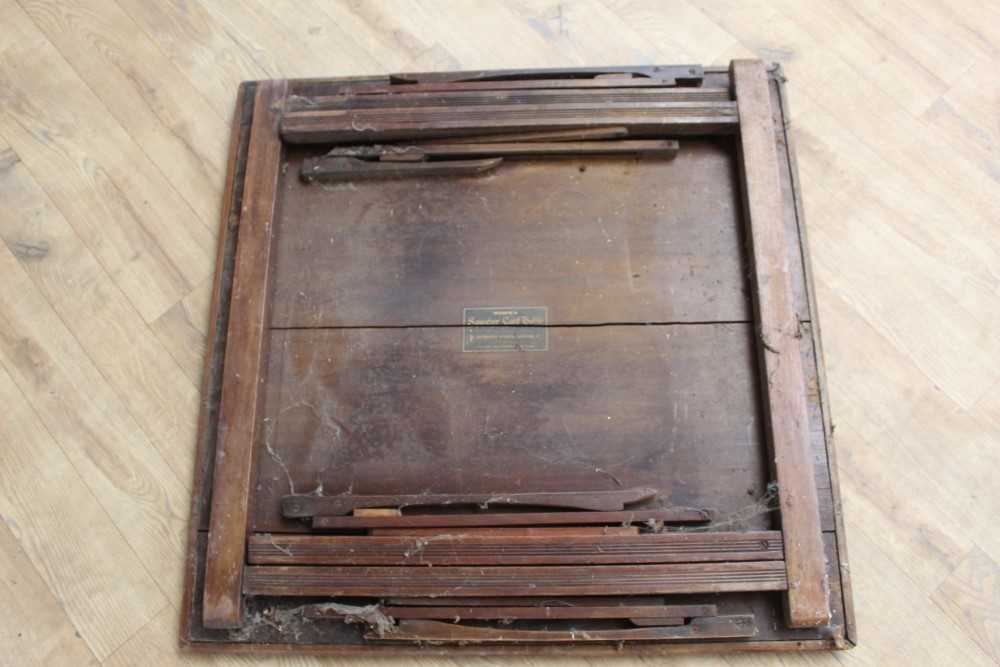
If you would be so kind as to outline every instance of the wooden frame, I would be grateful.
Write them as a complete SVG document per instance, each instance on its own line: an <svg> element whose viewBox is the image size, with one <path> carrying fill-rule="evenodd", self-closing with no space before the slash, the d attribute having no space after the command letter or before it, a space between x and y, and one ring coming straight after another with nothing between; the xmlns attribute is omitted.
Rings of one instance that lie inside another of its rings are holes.
<svg viewBox="0 0 1000 667"><path fill-rule="evenodd" d="M774 477L777 483L789 586L786 613L789 627L811 627L826 624L830 621L829 597L816 488L811 474L806 393L799 349L800 326L792 302L783 220L772 112L765 68L761 61L735 60L731 66L732 83L739 111L740 137L740 160L749 241L751 246L753 296L760 349L763 394L766 406L768 438L774 461Z"/></svg>
<svg viewBox="0 0 1000 667"><path fill-rule="evenodd" d="M271 238L283 153L281 132L286 140L301 141L308 126L281 112L288 98L324 87L320 82L271 81L245 85L241 90L230 158L230 172L212 314L216 327L206 371L206 405L203 416L192 525L192 552L187 575L182 636L191 646L240 648L239 644L201 642L191 630L196 622L206 629L236 629L242 626L244 589L254 591L264 572L247 564L247 526L260 422L261 379L265 371ZM669 131L686 133L738 131L741 180L744 186L745 218L753 268L752 281L768 442L772 450L784 552L787 625L792 628L811 628L830 622L830 588L817 491L810 454L806 394L800 355L801 324L792 306L786 246L803 241L786 237L779 169L780 157L775 147L775 117L784 115L784 98L774 108L770 75L760 61L734 61L729 72L738 123L709 116L669 126ZM832 648L852 645L853 631L842 524L834 483L835 553L840 563L845 632L830 638L798 641L795 647L783 642L741 642L741 648ZM827 451L831 449L825 387L820 386ZM205 534L207 556L202 575L195 547ZM520 652L524 647L479 647L478 652ZM203 577L201 617L191 611L198 606L196 586ZM316 140L326 141L334 136L320 123ZM689 647L665 645L636 651L685 650ZM793 203L801 235L801 205L796 191ZM820 354L817 326L811 327L816 355ZM333 652L354 652L357 647L322 647ZM379 647L379 651L406 652L406 646ZM209 487L211 491L211 513L204 512ZM244 588L244 572L252 573L252 581ZM811 318L816 318L809 284ZM600 647L589 646L588 653L603 653ZM518 131L533 129L531 124L515 126ZM795 169L790 151L784 158Z"/></svg>

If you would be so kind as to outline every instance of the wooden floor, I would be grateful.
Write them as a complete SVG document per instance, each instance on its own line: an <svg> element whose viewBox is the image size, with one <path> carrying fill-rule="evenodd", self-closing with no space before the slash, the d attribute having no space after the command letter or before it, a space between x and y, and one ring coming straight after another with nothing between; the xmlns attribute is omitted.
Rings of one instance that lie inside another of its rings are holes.
<svg viewBox="0 0 1000 667"><path fill-rule="evenodd" d="M195 659L178 653L176 635L204 335L231 106L240 80L444 69L687 62L724 64L736 56L782 61L787 76L826 353L860 641L852 653L780 658L782 664L974 665L1000 663L1000 179L1000 4L936 0L745 3L618 0L571 2L378 2L150 0L0 0L0 582L0 663L15 665L167 665ZM772 656L736 656L726 664L771 664ZM712 656L683 664L719 664ZM296 666L320 661L285 659Z"/></svg>

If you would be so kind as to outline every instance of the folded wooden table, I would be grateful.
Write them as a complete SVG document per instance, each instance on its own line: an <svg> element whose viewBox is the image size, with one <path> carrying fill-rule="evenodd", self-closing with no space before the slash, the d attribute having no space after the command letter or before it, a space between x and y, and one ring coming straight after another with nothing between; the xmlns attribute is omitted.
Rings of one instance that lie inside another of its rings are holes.
<svg viewBox="0 0 1000 667"><path fill-rule="evenodd" d="M848 648L854 643L853 615L818 326L781 73L757 61L734 61L728 69L689 65L391 75L373 78L259 81L242 84L237 100L218 254L181 634L192 649L370 654L637 653Z"/></svg>

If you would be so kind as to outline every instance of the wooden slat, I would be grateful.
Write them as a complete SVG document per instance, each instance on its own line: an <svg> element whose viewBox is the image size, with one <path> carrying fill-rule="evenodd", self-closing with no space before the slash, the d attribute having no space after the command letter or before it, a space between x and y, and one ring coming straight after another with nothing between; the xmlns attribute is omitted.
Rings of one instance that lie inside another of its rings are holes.
<svg viewBox="0 0 1000 667"><path fill-rule="evenodd" d="M786 590L787 586L784 561L756 561L739 563L687 563L666 565L494 567L367 567L333 566L246 566L243 589L248 595L315 596L434 596L445 592L451 596L591 595L709 593Z"/></svg>
<svg viewBox="0 0 1000 667"><path fill-rule="evenodd" d="M734 60L730 69L740 117L740 163L744 184L746 222L751 246L753 293L760 338L762 390L767 412L766 426L773 457L788 569L787 620L790 627L813 627L830 622L829 590L823 550L817 494L810 449L807 397L800 354L800 326L795 312L786 246L795 240L786 238L783 223L782 200L767 72L762 61Z"/></svg>
<svg viewBox="0 0 1000 667"><path fill-rule="evenodd" d="M405 87L415 84L432 82L441 83L460 83L476 81L500 82L505 81L519 83L538 80L551 81L610 80L641 80L654 79L677 81L699 84L704 76L704 69L702 65L688 64L670 65L610 66L563 68L481 70L448 71L440 72L410 72L389 74L392 85Z"/></svg>
<svg viewBox="0 0 1000 667"><path fill-rule="evenodd" d="M647 487L636 488L588 491L438 494L431 493L415 494L385 494L371 495L347 493L326 496L306 495L287 495L282 500L282 514L287 517L305 517L321 515L345 515L358 508L398 508L424 506L478 505L483 508L490 506L528 506L565 508L577 510L608 511L623 511L627 505L651 499L656 496L657 490Z"/></svg>
<svg viewBox="0 0 1000 667"><path fill-rule="evenodd" d="M445 535L493 535L526 536L534 535L563 536L575 535L580 536L615 535L639 535L639 528L635 526L626 527L618 526L550 526L548 527L468 527L451 529L443 528L376 528L369 531L371 536L422 536Z"/></svg>
<svg viewBox="0 0 1000 667"><path fill-rule="evenodd" d="M407 537L284 535L260 534L250 536L249 563L261 564L366 565L510 565L676 563L726 561L780 560L782 556L781 534L777 531L755 531L751 532L680 532L626 536L499 536L495 535Z"/></svg>
<svg viewBox="0 0 1000 667"><path fill-rule="evenodd" d="M602 104L570 103L508 106L494 105L469 108L434 107L403 109L365 109L302 111L286 113L281 122L281 136L291 143L335 143L366 142L467 134L478 132L519 131L565 128L586 128L606 126L626 126L639 132L708 134L734 132L737 124L735 103L727 101L707 101L703 102L637 103L608 103Z"/></svg>
<svg viewBox="0 0 1000 667"><path fill-rule="evenodd" d="M583 597L563 596L519 596L462 598L445 596L437 597L403 597L385 598L384 603L391 606L535 606L662 606L666 600L661 596L616 596L612 595Z"/></svg>
<svg viewBox="0 0 1000 667"><path fill-rule="evenodd" d="M467 626L439 621L410 620L400 621L397 631L380 636L372 632L365 635L367 639L377 639L397 641L447 641L471 643L482 642L583 642L653 640L673 640L751 637L755 632L754 616L750 615L697 618L687 625L626 629L576 630L523 630L507 628Z"/></svg>
<svg viewBox="0 0 1000 667"><path fill-rule="evenodd" d="M673 82L659 79L624 78L610 79L586 79L506 81L435 82L411 84L405 86L389 85L382 83L358 84L346 85L337 92L359 95L393 95L401 93L424 92L438 93L456 91L561 90L601 90L638 87L645 88L673 88Z"/></svg>
<svg viewBox="0 0 1000 667"><path fill-rule="evenodd" d="M261 83L256 92L243 197L244 205L239 227L219 418L219 438L216 457L205 576L203 614L205 626L215 628L239 627L242 620L241 578L243 568L254 450L258 429L262 379L266 349L267 301L273 216L280 170L282 149L276 126L287 88L284 80Z"/></svg>
<svg viewBox="0 0 1000 667"><path fill-rule="evenodd" d="M556 619L602 619L619 618L656 621L677 620L682 623L685 618L712 616L718 615L715 605L661 605L611 606L590 605L582 606L471 606L467 605L449 606L386 606L381 609L383 613L395 619L491 620L497 619L541 620ZM344 614L320 603L306 608L302 614L307 618L342 618Z"/></svg>
<svg viewBox="0 0 1000 667"><path fill-rule="evenodd" d="M330 516L314 517L312 524L313 528L322 529L453 527L468 527L479 526L490 527L513 526L630 524L648 522L673 523L697 523L709 521L712 517L710 510L691 508L677 508L661 510L639 510L615 512L574 512L467 514L409 515L396 517L384 516L361 517L353 516L344 517Z"/></svg>
<svg viewBox="0 0 1000 667"><path fill-rule="evenodd" d="M430 162L412 161L370 161L353 158L330 157L317 162L313 161L304 164L300 173L304 179L309 181L318 180L330 182L353 181L376 179L435 176L440 177L455 177L481 174L497 168L503 161L501 157L464 160L447 160Z"/></svg>
<svg viewBox="0 0 1000 667"><path fill-rule="evenodd" d="M404 92L388 95L340 95L290 98L288 111L340 109L425 107L430 106L476 106L506 104L527 104L573 102L621 102L728 101L731 93L725 88L640 88L618 88L493 91L461 90L430 92Z"/></svg>

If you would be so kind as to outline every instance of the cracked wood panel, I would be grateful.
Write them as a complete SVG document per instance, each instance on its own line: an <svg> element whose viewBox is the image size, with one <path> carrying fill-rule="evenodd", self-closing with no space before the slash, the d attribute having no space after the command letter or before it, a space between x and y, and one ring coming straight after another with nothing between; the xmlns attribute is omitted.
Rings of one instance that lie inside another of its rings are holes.
<svg viewBox="0 0 1000 667"><path fill-rule="evenodd" d="M266 397L263 451L260 456L254 530L303 530L303 523L280 517L279 499L290 492L409 493L423 491L446 493L557 490L598 490L650 485L661 493L652 504L712 507L725 515L752 503L764 493L766 468L757 413L757 386L748 325L628 326L550 328L547 352L463 352L461 327L273 331ZM768 528L768 516L755 516L743 527Z"/></svg>
<svg viewBox="0 0 1000 667"><path fill-rule="evenodd" d="M620 322L687 322L746 321L750 320L733 143L722 139L683 140L676 158L611 159L595 158L506 162L489 175L444 181L427 178L341 184L304 184L296 177L303 159L319 153L303 149L289 151L277 240L272 327L461 325L463 306L548 306L550 325ZM809 320L800 250L789 246L799 319ZM783 193L789 203L784 220L788 234L798 237L790 172L782 170Z"/></svg>
<svg viewBox="0 0 1000 667"><path fill-rule="evenodd" d="M767 516L732 516L763 496L767 480L749 325L562 327L549 329L549 351L501 353L463 352L461 327L273 331L265 401L262 451L259 457L254 529L260 531L303 531L306 525L280 515L281 496L321 490L325 493L483 492L552 489L592 490L651 485L662 493L657 503L714 508L740 528L769 528ZM834 528L818 396L810 392L810 421L816 477L825 480L824 526ZM812 358L810 336L801 338L803 357ZM805 383L815 390L815 375L808 375Z"/></svg>

